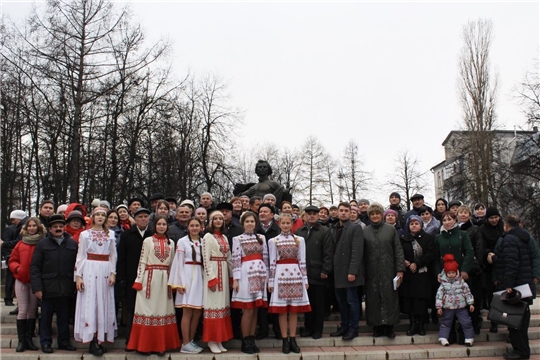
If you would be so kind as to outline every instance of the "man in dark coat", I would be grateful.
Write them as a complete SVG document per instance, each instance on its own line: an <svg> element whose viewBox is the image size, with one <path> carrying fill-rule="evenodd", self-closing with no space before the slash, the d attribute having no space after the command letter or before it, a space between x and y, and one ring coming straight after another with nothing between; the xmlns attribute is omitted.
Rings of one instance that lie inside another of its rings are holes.
<svg viewBox="0 0 540 360"><path fill-rule="evenodd" d="M27 214L21 210L15 210L10 213L10 219L12 224L5 229L2 234L1 254L4 260L8 261L12 251L20 239L19 238L20 231L28 218ZM6 306L14 306L13 299L14 288L15 280L12 273L9 268L6 269L4 305Z"/></svg>
<svg viewBox="0 0 540 360"><path fill-rule="evenodd" d="M404 224L406 224L408 219L410 215L416 215L420 216L420 208L424 206L424 196L421 194L414 194L410 199L411 202L413 206L413 208L407 212L406 213L403 220ZM407 232L409 231L405 229L406 233Z"/></svg>
<svg viewBox="0 0 540 360"><path fill-rule="evenodd" d="M49 219L49 235L38 242L35 248L31 264L31 281L32 291L42 303L41 308L40 337L41 346L44 353L53 353L52 344L52 319L55 311L57 315L58 339L58 349L76 351L75 347L70 344L69 315L69 306L75 294L74 272L78 246L76 242L68 233L64 232L65 220L63 215L52 215Z"/></svg>
<svg viewBox="0 0 540 360"><path fill-rule="evenodd" d="M364 253L364 237L362 228L360 225L353 223L349 220L351 207L349 203L343 202L338 205L338 214L339 222L333 230L335 244L335 248L333 261L335 292L340 307L341 325L338 330L330 335L333 336L342 336L344 340L351 340L358 336L358 326L360 315L360 308L361 304L358 294L358 287L364 285L364 275L363 271Z"/></svg>
<svg viewBox="0 0 540 360"><path fill-rule="evenodd" d="M304 209L306 216L306 224L296 231L296 235L304 237L306 246L306 263L309 287L308 292L309 301L312 309L310 313L305 314L304 330L300 336L304 337L312 336L314 340L321 338L324 324L325 301L328 279L328 277L332 270L333 246L333 242L332 235L329 229L319 223L319 210L316 206L310 205Z"/></svg>
<svg viewBox="0 0 540 360"><path fill-rule="evenodd" d="M531 236L526 230L520 227L520 220L518 216L514 215L508 215L504 221L504 227L505 233L495 246L495 252L488 255L488 262L493 263L495 275L494 278L498 289L506 290L510 295L514 292L513 288L520 285L528 284L531 289L533 296L535 296L535 286L533 280L533 264L530 244ZM513 350L502 355L506 359L530 359L530 349L528 335L528 330L530 322L530 310L528 305L532 304L533 298L524 299L528 304L523 319L522 325L520 330L509 328L509 336Z"/></svg>
<svg viewBox="0 0 540 360"><path fill-rule="evenodd" d="M145 208L139 208L134 215L136 224L129 229L121 234L120 241L118 247L117 274L117 280L118 292L123 295L123 304L127 310L126 333L125 331L126 343L128 343L133 321L137 291L132 287L137 277L138 267L143 243L144 239L152 235L154 230L149 225L149 219L150 211Z"/></svg>
<svg viewBox="0 0 540 360"><path fill-rule="evenodd" d="M266 236L266 244L271 239L279 235L281 231L279 227L274 220L275 211L274 207L268 204L261 204L258 209L259 219L259 224L257 228L257 233ZM257 320L259 328L257 336L258 340L268 337L268 323L272 322L276 339L282 339L278 321L278 317L273 314L268 314L268 308L258 308L258 318ZM269 302L272 295L269 292L268 296Z"/></svg>
<svg viewBox="0 0 540 360"><path fill-rule="evenodd" d="M401 197L399 193L397 192L392 192L389 197L389 201L390 205L389 205L388 209L391 209L397 212L398 215L397 220L398 225L402 228L405 228L406 223L404 221L406 212L404 208L402 207L401 202Z"/></svg>
<svg viewBox="0 0 540 360"><path fill-rule="evenodd" d="M54 213L55 205L53 201L51 200L44 200L41 205L40 208L39 213L37 217L45 227L48 231L49 229L49 219Z"/></svg>
<svg viewBox="0 0 540 360"><path fill-rule="evenodd" d="M176 210L176 220L170 224L168 232L169 238L173 240L177 244L178 240L188 235L187 225L192 215L192 211L189 206L184 204L179 206Z"/></svg>

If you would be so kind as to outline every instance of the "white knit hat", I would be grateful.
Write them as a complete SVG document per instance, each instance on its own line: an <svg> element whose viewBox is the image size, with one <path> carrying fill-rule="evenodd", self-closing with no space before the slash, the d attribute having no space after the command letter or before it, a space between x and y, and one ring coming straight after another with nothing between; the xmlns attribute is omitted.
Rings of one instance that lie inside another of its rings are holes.
<svg viewBox="0 0 540 360"><path fill-rule="evenodd" d="M27 215L23 210L15 210L10 213L10 219L16 219L21 220L28 216Z"/></svg>

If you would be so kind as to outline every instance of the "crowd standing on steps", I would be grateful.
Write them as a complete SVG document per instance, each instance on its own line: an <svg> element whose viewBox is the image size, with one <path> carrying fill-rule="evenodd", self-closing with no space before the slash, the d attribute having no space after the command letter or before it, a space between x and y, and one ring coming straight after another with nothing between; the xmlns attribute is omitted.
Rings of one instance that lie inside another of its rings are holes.
<svg viewBox="0 0 540 360"><path fill-rule="evenodd" d="M481 329L481 308L489 308L494 291L501 290L513 296L518 285L529 284L533 296L522 300L530 305L535 297L540 271L540 252L537 241L526 230L517 215L502 216L497 208L481 203L469 207L458 200L437 199L433 208L424 202L424 195L414 194L411 198L411 210L407 211L398 192L390 193L387 207L367 199L317 207L311 204L302 209L291 201L283 187L267 178L272 170L265 161L257 164L259 183L224 202L215 204L211 193L201 193L199 205L189 198L181 201L160 193L149 195L148 209L142 197L134 197L114 207L106 200L94 199L91 210L82 203L61 204L56 210L52 200L43 200L36 218L17 208L10 213L11 225L4 229L0 242L3 256L7 263L5 306L13 306L13 292L17 300L17 352L39 349L33 342L39 305L41 303L39 332L41 351L52 354L52 320L55 312L59 349L75 351L69 339L88 344L91 355L100 356L107 352L105 342L113 342L121 326L125 337L125 350L162 356L171 350L193 355L202 352L206 343L210 351L217 354L227 351L224 343L234 338L241 340L241 351L250 355L261 352L255 341L269 337L271 328L275 337L282 340L282 353L301 352L297 339L298 313L304 313L304 323L298 336L317 340L323 337L324 320L332 312L340 313L340 326L329 335L349 341L358 336L359 322L364 316L375 337L395 338L394 326L400 323L402 313L409 315L407 336L425 336L428 322L440 323L439 342L444 346L456 343L472 346ZM520 329L509 329L512 350L504 354L505 359L530 359L528 335L530 312L528 306ZM499 332L498 324L491 322L489 332ZM73 335L68 326L74 324Z"/></svg>

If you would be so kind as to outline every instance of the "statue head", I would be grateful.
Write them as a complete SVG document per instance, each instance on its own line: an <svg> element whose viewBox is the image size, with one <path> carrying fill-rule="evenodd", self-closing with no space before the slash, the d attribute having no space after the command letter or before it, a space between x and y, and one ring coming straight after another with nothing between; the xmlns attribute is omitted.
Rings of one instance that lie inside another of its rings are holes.
<svg viewBox="0 0 540 360"><path fill-rule="evenodd" d="M259 160L256 165L255 171L258 176L268 176L272 174L272 169L269 163L265 160Z"/></svg>

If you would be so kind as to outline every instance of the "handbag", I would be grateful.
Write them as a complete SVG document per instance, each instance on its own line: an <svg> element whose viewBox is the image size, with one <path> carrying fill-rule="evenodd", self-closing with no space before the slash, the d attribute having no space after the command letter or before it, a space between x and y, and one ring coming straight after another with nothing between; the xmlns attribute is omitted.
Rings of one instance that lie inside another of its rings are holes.
<svg viewBox="0 0 540 360"><path fill-rule="evenodd" d="M508 302L501 299L501 295L494 295L491 304L488 316L488 320L512 328L519 330L522 326L523 318L528 305L526 302L520 300L515 304L511 304Z"/></svg>

